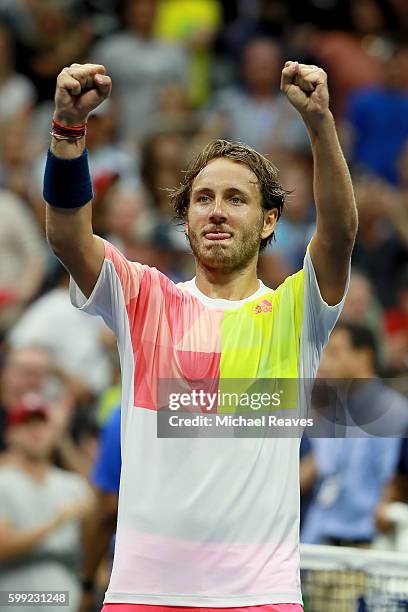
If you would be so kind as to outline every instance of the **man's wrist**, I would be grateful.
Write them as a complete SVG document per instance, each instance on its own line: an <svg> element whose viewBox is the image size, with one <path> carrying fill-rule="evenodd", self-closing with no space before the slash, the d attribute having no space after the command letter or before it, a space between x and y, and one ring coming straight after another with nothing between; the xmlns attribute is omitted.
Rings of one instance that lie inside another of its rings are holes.
<svg viewBox="0 0 408 612"><path fill-rule="evenodd" d="M66 140L60 140L53 136L51 139L51 144L50 149L54 156L63 159L73 159L81 156L85 149L86 144L85 140L85 136L79 139L74 141Z"/></svg>
<svg viewBox="0 0 408 612"><path fill-rule="evenodd" d="M311 137L319 136L320 133L328 129L333 129L335 126L334 118L332 113L329 108L325 112L321 113L315 113L312 115L302 115L303 120L308 130Z"/></svg>
<svg viewBox="0 0 408 612"><path fill-rule="evenodd" d="M89 169L87 151L83 149L82 153L73 155L72 152L77 153L75 150L75 144L69 144L62 142L56 144L67 147L71 147L71 154L69 157L65 150L63 155L54 155L52 150L47 153L47 157L44 175L43 193L44 200L53 207L68 209L79 208L85 205L91 201L93 197L92 182Z"/></svg>
<svg viewBox="0 0 408 612"><path fill-rule="evenodd" d="M62 125L68 127L76 126L86 124L88 120L88 115L81 117L74 117L67 114L60 113L55 110L53 114L52 120L57 122Z"/></svg>

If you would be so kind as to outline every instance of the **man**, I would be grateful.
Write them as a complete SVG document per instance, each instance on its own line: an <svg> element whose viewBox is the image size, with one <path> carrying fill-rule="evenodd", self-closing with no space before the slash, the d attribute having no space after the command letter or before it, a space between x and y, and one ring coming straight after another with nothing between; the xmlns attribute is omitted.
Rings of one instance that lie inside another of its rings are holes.
<svg viewBox="0 0 408 612"><path fill-rule="evenodd" d="M17 320L28 303L37 295L45 276L45 244L34 218L26 203L11 191L3 189L0 192L2 211L2 222L0 228L0 335L5 334Z"/></svg>
<svg viewBox="0 0 408 612"><path fill-rule="evenodd" d="M383 489L380 501L376 509L375 519L377 528L380 532L389 533L394 531L396 526L395 521L391 520L389 515L390 505L396 502L402 502L408 504L408 437L404 437L400 442L400 448L398 462L395 472L390 480L386 484Z"/></svg>
<svg viewBox="0 0 408 612"><path fill-rule="evenodd" d="M299 467L299 440L263 438L158 438L156 434L159 382L164 379L189 382L210 379L216 383L227 378L309 378L315 376L321 351L340 312L349 274L350 257L357 228L356 210L349 173L339 145L331 113L325 72L316 67L287 62L282 74L282 89L302 116L309 131L314 155L317 228L301 271L286 280L275 292L264 286L255 276L259 251L271 238L284 202L284 191L277 181L275 168L265 158L245 145L220 141L211 142L191 164L179 189L173 193L173 206L185 222L185 231L196 259L196 279L177 286L156 270L125 259L112 245L93 235L91 220L91 192L85 149L85 125L88 113L110 94L111 80L102 65L76 64L64 69L58 77L52 141L44 181L44 196L47 203L47 236L52 249L72 274L72 303L90 313L101 314L117 335L122 367L122 466L115 557L104 610L139 610L141 605L217 607L268 606L268 611L301 610L298 545Z"/></svg>
<svg viewBox="0 0 408 612"><path fill-rule="evenodd" d="M4 451L6 447L5 438L5 433L7 417L8 412L25 394L33 392L40 395L44 392L47 381L52 369L52 365L50 355L46 349L39 346L26 346L26 347L10 349L5 354L0 375L0 452Z"/></svg>
<svg viewBox="0 0 408 612"><path fill-rule="evenodd" d="M111 333L101 321L74 310L70 304L68 287L69 279L65 269L56 262L58 266L55 276L56 287L44 294L28 307L10 333L8 337L10 345L13 349L34 346L38 346L46 348L58 367L67 373L70 378L78 400L84 403L89 402L105 390L112 378L112 370L107 352L103 344L103 333Z"/></svg>
<svg viewBox="0 0 408 612"><path fill-rule="evenodd" d="M279 92L281 57L280 47L269 37L256 37L247 44L242 53L240 72L242 76L242 84L229 86L217 92L210 106L210 122L218 118L225 123L227 139L242 141L262 152L283 149L302 152L308 148L307 132L296 112L287 103L284 96Z"/></svg>
<svg viewBox="0 0 408 612"><path fill-rule="evenodd" d="M408 403L405 398L383 384L380 379L375 378L378 358L374 336L368 328L356 323L340 322L336 327L324 352L319 375L327 379L336 380L340 391L347 380L349 394L340 394L341 403L328 410L329 419L324 419L321 414L323 436L327 426L327 437L311 439L311 454L301 461L301 487L316 485L316 492L308 510L301 532L301 541L307 543L366 548L371 545L375 535L374 516L382 488L392 474L396 464L400 440L396 436L401 435L408 423ZM310 593L304 592L311 610L315 612L339 612L344 609L357 609L359 596L365 591L365 576L360 572L351 573L346 588L337 572L323 572L316 573L317 589L312 587Z"/></svg>
<svg viewBox="0 0 408 612"><path fill-rule="evenodd" d="M23 397L8 413L6 433L9 453L6 460L0 467L0 585L1 591L69 591L69 604L66 610L77 612L79 603L80 586L77 574L81 548L80 533L81 521L91 509L92 495L86 481L78 475L53 467L51 457L56 441L55 431L48 408L39 396L31 394ZM13 606L2 605L1 609L5 611L12 610ZM27 605L22 610L32 610L31 606ZM51 606L51 610L58 610L58 606Z"/></svg>
<svg viewBox="0 0 408 612"><path fill-rule="evenodd" d="M368 328L356 323L340 322L336 327L324 352L319 375L325 378L340 382L350 380L349 395L340 397L344 402L328 412L331 422L327 422L327 438L314 438L310 440L314 457L315 477L319 488L302 529L302 541L309 543L350 546L369 545L375 536L374 514L382 488L392 475L396 465L400 442L399 437L408 425L408 402L404 397L385 385L376 376L376 364L378 357L374 336ZM322 434L326 430L322 422Z"/></svg>
<svg viewBox="0 0 408 612"><path fill-rule="evenodd" d="M408 47L405 42L396 46L392 54L384 63L384 75L383 82L377 86L367 86L361 87L350 96L347 115L353 139L353 161L364 169L392 184L399 184L398 167L398 160L402 153L408 137L408 101L406 97L408 57Z"/></svg>
<svg viewBox="0 0 408 612"><path fill-rule="evenodd" d="M188 63L188 58L182 46L174 42L160 40L155 34L155 27L158 4L157 0L124 0L124 28L103 38L90 50L93 59L106 65L115 81L114 97L119 110L119 131L121 139L133 136L139 139L143 137L150 123L152 110L156 108L161 90L166 84L174 82L184 84Z"/></svg>

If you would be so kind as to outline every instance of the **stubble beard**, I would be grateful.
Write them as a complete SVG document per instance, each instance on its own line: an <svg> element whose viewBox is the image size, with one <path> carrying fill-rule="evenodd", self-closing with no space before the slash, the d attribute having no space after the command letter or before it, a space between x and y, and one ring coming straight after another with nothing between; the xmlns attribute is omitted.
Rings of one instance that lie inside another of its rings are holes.
<svg viewBox="0 0 408 612"><path fill-rule="evenodd" d="M257 259L259 253L261 238L261 232L263 225L262 219L262 226L243 230L241 235L234 233L231 244L222 244L222 241L213 241L207 245L205 239L194 232L190 230L187 236L187 238L195 258L198 263L205 267L214 269L223 270L230 272L236 270L244 269L253 259Z"/></svg>

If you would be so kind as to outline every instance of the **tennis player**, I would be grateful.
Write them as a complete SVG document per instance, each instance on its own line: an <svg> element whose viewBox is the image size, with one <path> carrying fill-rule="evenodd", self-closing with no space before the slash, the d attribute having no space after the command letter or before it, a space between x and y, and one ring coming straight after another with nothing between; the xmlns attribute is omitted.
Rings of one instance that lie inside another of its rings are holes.
<svg viewBox="0 0 408 612"><path fill-rule="evenodd" d="M51 144L44 179L44 197L47 203L47 235L50 246L71 274L71 299L75 306L91 314L100 315L116 333L122 369L122 465L116 546L112 573L103 612L144 612L148 610L186 607L243 609L262 608L262 612L296 612L302 609L299 569L299 440L295 438L157 438L158 385L161 379L218 381L227 378L309 378L315 375L323 347L339 315L347 287L351 254L357 227L357 216L350 176L341 150L330 110L326 74L319 67L287 62L282 73L282 90L301 115L309 132L314 158L314 191L317 213L317 228L306 254L303 268L273 291L257 279L258 253L271 237L284 205L285 194L272 163L246 145L219 140L211 143L192 162L179 189L172 194L173 206L185 223L185 231L196 260L196 278L178 286L155 269L127 259L110 244L92 233L92 191L85 146L86 117L110 94L111 80L102 65L74 64L60 72L57 82Z"/></svg>

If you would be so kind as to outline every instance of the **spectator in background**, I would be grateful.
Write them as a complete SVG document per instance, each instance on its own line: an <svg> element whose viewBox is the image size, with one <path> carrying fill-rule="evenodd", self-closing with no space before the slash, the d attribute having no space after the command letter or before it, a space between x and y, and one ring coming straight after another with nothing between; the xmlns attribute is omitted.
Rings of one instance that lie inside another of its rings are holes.
<svg viewBox="0 0 408 612"><path fill-rule="evenodd" d="M276 242L275 247L280 253L285 262L290 266L292 272L298 269L301 264L307 245L311 238L315 229L315 214L313 202L313 176L312 161L310 156L293 153L288 155L284 161L279 161L281 182L289 194L287 204L281 220L280 227L275 230Z"/></svg>
<svg viewBox="0 0 408 612"><path fill-rule="evenodd" d="M57 263L58 268L55 277L56 287L42 296L28 307L8 336L8 340L12 348L20 348L33 346L42 346L47 349L56 366L62 369L71 380L71 388L76 390L76 400L87 404L111 384L111 367L108 354L103 343L103 335L110 332L99 318L94 319L83 313L72 308L69 296L69 275L61 264Z"/></svg>
<svg viewBox="0 0 408 612"><path fill-rule="evenodd" d="M104 228L107 239L129 257L138 243L143 248L147 248L149 240L154 229L154 215L150 208L148 208L145 201L144 194L141 190L137 190L128 185L117 185L110 190L105 199L104 205L103 220Z"/></svg>
<svg viewBox="0 0 408 612"><path fill-rule="evenodd" d="M144 140L141 152L141 171L143 183L149 203L159 214L169 218L172 214L168 200L168 194L166 190L178 186L182 177L182 168L188 153L188 139L191 134L189 130L178 124L167 124L163 122L148 134Z"/></svg>
<svg viewBox="0 0 408 612"><path fill-rule="evenodd" d="M152 240L154 244L154 257L158 257L158 261L144 261L149 265L153 265L169 276L174 280L185 280L192 270L193 263L190 250L183 229L174 223L174 213L169 206L168 189L174 189L180 184L182 177L182 172L194 146L194 130L192 125L182 125L178 122L163 122L157 124L156 129L150 131L143 143L141 153L141 174L147 203L150 205L154 222L154 230L152 234Z"/></svg>
<svg viewBox="0 0 408 612"><path fill-rule="evenodd" d="M349 321L368 327L376 336L383 326L383 313L380 305L376 299L371 282L358 268L353 268L351 273L349 289L341 317L341 319Z"/></svg>
<svg viewBox="0 0 408 612"><path fill-rule="evenodd" d="M282 0L275 0L272 2L269 0L242 0L236 4L238 13L233 21L225 26L220 36L222 48L227 58L231 59L237 67L241 59L242 49L246 47L251 40L257 38L271 38L276 39L281 38L287 28L290 17L290 10L289 3ZM296 55L286 57L296 57L303 63L315 63L313 62L303 62L303 55Z"/></svg>
<svg viewBox="0 0 408 612"><path fill-rule="evenodd" d="M14 405L20 401L27 393L33 393L48 398L53 427L57 433L56 438L56 455L61 466L88 477L91 460L89 438L96 433L91 433L92 425L88 420L82 418L76 402L79 395L83 390L73 378L62 369L52 363L51 356L43 342L43 347L34 345L11 349L6 352L0 379L0 452L6 451L5 428L8 414ZM77 445L73 438L73 431L75 424L80 430L77 434ZM89 405L86 412L89 416Z"/></svg>
<svg viewBox="0 0 408 612"><path fill-rule="evenodd" d="M113 98L116 102L119 110L120 136L129 138L133 136L140 138L150 124L151 114L155 109L161 88L169 82L185 83L186 58L182 48L178 45L163 42L156 37L154 32L156 16L157 0L125 0L125 29L117 33L111 34L97 43L92 50L91 54L94 61L105 66L115 83Z"/></svg>
<svg viewBox="0 0 408 612"><path fill-rule="evenodd" d="M384 311L377 298L371 282L367 276L356 267L353 267L350 278L349 290L347 294L340 320L357 324L369 329L373 335L375 339L378 352L379 366L383 373L388 361L388 350L384 315Z"/></svg>
<svg viewBox="0 0 408 612"><path fill-rule="evenodd" d="M376 524L377 528L380 532L389 533L395 529L395 524L388 516L389 505L395 502L402 502L408 504L408 437L401 440L399 460L397 467L393 476L386 484L383 490L380 502L376 509Z"/></svg>
<svg viewBox="0 0 408 612"><path fill-rule="evenodd" d="M39 143L34 135L30 134L34 119L31 113L26 113L25 115L13 118L3 124L0 140L0 184L3 189L11 192L21 198L28 207L32 208L32 211L38 219L37 211L35 207L35 199L33 199L33 185L30 179L31 172L39 150ZM40 209L43 210L43 204Z"/></svg>
<svg viewBox="0 0 408 612"><path fill-rule="evenodd" d="M0 590L5 591L69 591L69 612L78 611L80 587L77 575L78 563L81 549L80 538L81 521L92 508L91 492L85 481L77 475L53 467L50 460L51 454L56 441L47 406L38 396L24 396L19 403L13 405L8 414L6 432L9 448L7 459L0 467ZM2 604L2 612L8 612L15 608ZM19 607L24 612L32 609L30 605ZM60 606L46 606L51 610L59 610Z"/></svg>
<svg viewBox="0 0 408 612"><path fill-rule="evenodd" d="M374 515L382 488L391 476L395 468L399 450L399 440L397 436L407 429L408 421L408 402L404 397L384 385L376 376L376 365L378 357L374 337L368 329L360 325L342 322L337 325L325 350L319 371L320 377L326 379L337 379L338 390L342 379L348 381L348 394L344 412L337 404L330 410L331 420L321 432L333 433L333 438L310 438L315 465L315 475L318 488L316 496L309 509L302 531L302 541L307 543L341 545L345 546L370 545L375 534Z"/></svg>
<svg viewBox="0 0 408 612"><path fill-rule="evenodd" d="M177 229L171 222L170 216L153 209L151 205L147 207L147 201L150 194L146 191L135 190L131 186L117 185L110 190L104 201L103 222L104 232L108 240L118 247L131 260L143 261L147 265L155 267L164 273L170 273L180 269L174 251L169 249L169 238ZM185 234L181 233L183 239ZM163 190L165 194L165 186Z"/></svg>
<svg viewBox="0 0 408 612"><path fill-rule="evenodd" d="M87 125L87 147L91 154L90 159L90 167L95 195L95 214L96 230L99 234L104 231L102 219L103 215L104 201L111 187L118 183L123 183L134 189L139 187L140 182L138 162L136 152L129 146L121 141L118 137L118 126L117 109L111 100L107 100L90 115ZM42 193L42 178L44 173L45 163L44 157L40 156L32 168L31 175L33 180L30 186L30 191L35 209L43 227L45 224L45 211Z"/></svg>
<svg viewBox="0 0 408 612"><path fill-rule="evenodd" d="M231 86L215 94L210 106L209 117L214 113L220 115L224 122L224 136L229 139L242 141L262 152L268 154L279 148L287 148L293 150L308 151L309 144L307 134L300 117L285 103L285 99L279 89L282 60L279 45L269 38L257 38L248 43L243 52L241 67L242 84L238 86Z"/></svg>
<svg viewBox="0 0 408 612"><path fill-rule="evenodd" d="M9 191L0 191L0 198L1 221L0 228L0 334L4 334L17 319L28 302L35 297L44 279L45 271L45 241L39 232L35 220L30 211L18 197Z"/></svg>
<svg viewBox="0 0 408 612"><path fill-rule="evenodd" d="M353 255L352 263L369 278L373 286L375 294L383 306L388 307L395 303L395 272L407 261L408 249L408 214L400 200L398 192L392 189L385 183L372 176L364 176L354 181L356 201L360 220L358 233Z"/></svg>
<svg viewBox="0 0 408 612"><path fill-rule="evenodd" d="M324 65L329 75L331 88L331 100L336 116L341 116L344 112L347 105L347 99L354 91L362 88L366 89L382 85L384 73L384 59L389 57L392 45L390 31L396 24L395 16L391 3L380 0L360 0L356 2L351 1L347 3L350 11L350 27L349 31L337 29L319 32L311 38L311 49L320 63Z"/></svg>
<svg viewBox="0 0 408 612"><path fill-rule="evenodd" d="M111 100L106 100L102 105L93 111L88 120L87 131L87 146L91 154L91 171L94 184L101 180L109 174L117 175L120 180L127 183L131 183L137 186L139 181L139 176L138 165L135 153L130 148L125 146L118 138L118 120L117 109L114 105Z"/></svg>
<svg viewBox="0 0 408 612"><path fill-rule="evenodd" d="M156 32L159 39L178 42L186 48L188 56L187 77L187 88L190 101L195 108L206 101L210 94L212 63L212 45L216 34L221 24L221 8L218 0L162 0L158 6Z"/></svg>
<svg viewBox="0 0 408 612"><path fill-rule="evenodd" d="M316 473L315 460L313 455L311 441L307 436L303 436L301 440L300 449L300 528L301 530L307 514L307 513L314 499L316 484Z"/></svg>
<svg viewBox="0 0 408 612"><path fill-rule="evenodd" d="M288 276L293 273L301 267L305 251L315 229L312 184L312 170L310 157L293 153L285 156L279 160L279 165L282 169L280 173L280 179L284 187L289 193L286 206L275 232L276 241L266 249L262 256L266 256L269 261L269 265L271 269L269 278L272 286L276 286ZM271 277L271 274L277 274L276 278Z"/></svg>
<svg viewBox="0 0 408 612"><path fill-rule="evenodd" d="M35 101L35 88L29 79L23 75L16 72L14 64L14 52L11 33L0 21L0 120L1 124L10 121L12 118L24 116L31 108Z"/></svg>
<svg viewBox="0 0 408 612"><path fill-rule="evenodd" d="M408 265L401 270L396 279L397 295L397 301L394 307L386 310L386 327L388 339L389 357L389 370L391 374L406 374L408 367Z"/></svg>
<svg viewBox="0 0 408 612"><path fill-rule="evenodd" d="M77 0L52 0L30 1L26 0L20 5L25 21L20 25L18 16L13 22L16 41L16 63L17 69L28 77L36 87L37 97L39 102L53 99L55 78L59 71L65 66L78 61L85 56L93 39L93 35L88 23L84 19L81 10L81 2Z"/></svg>
<svg viewBox="0 0 408 612"><path fill-rule="evenodd" d="M22 349L9 350L5 355L0 374L0 452L4 451L6 447L5 440L5 426L8 413L12 406L18 402L25 394L32 392L39 394L44 393L46 382L51 370L51 364L49 355L46 349L39 347L27 347Z"/></svg>
<svg viewBox="0 0 408 612"><path fill-rule="evenodd" d="M359 89L348 99L347 118L351 127L353 144L352 158L354 163L391 183L395 184L399 182L397 162L403 151L404 144L408 138L408 45L405 43L397 46L391 56L384 62L384 80L375 87L368 87Z"/></svg>
<svg viewBox="0 0 408 612"><path fill-rule="evenodd" d="M120 428L121 414L120 407L115 409L102 430L98 455L93 468L92 481L96 498L95 511L92 515L92 519L87 522L84 537L84 552L81 576L83 589L81 612L93 612L98 589L102 595L106 590L108 579L105 584L97 585L97 573L102 560L106 558L116 527L121 465Z"/></svg>

